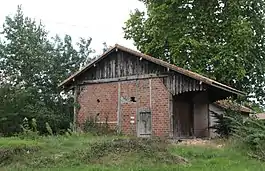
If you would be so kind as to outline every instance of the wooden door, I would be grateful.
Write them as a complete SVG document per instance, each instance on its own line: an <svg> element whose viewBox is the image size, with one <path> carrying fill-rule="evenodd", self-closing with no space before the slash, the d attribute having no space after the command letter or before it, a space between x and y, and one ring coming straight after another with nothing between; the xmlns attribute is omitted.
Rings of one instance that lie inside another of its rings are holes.
<svg viewBox="0 0 265 171"><path fill-rule="evenodd" d="M143 112L138 112L137 125L137 136L140 137L150 137L152 132L151 121L151 112L149 111L141 111Z"/></svg>
<svg viewBox="0 0 265 171"><path fill-rule="evenodd" d="M176 101L174 104L174 108L173 123L173 127L174 137L177 138L184 138L192 136L193 132L193 124L192 119L193 121L192 112L192 104L191 104L187 102Z"/></svg>

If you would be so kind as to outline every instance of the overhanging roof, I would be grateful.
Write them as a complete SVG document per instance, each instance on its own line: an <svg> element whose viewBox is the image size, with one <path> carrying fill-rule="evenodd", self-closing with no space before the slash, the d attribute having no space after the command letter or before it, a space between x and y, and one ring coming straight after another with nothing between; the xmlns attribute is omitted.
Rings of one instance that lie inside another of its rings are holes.
<svg viewBox="0 0 265 171"><path fill-rule="evenodd" d="M263 120L265 120L265 113L256 113L258 114L254 114L252 115L258 119Z"/></svg>
<svg viewBox="0 0 265 171"><path fill-rule="evenodd" d="M219 107L226 109L229 109L242 112L247 113L253 113L253 110L247 107L232 101L228 100L220 100L213 103L213 104L218 106Z"/></svg>
<svg viewBox="0 0 265 171"><path fill-rule="evenodd" d="M241 95L245 95L247 94L243 92L223 84L216 81L193 72L176 66L176 65L171 64L164 61L145 54L136 51L117 44L115 46L110 49L101 56L90 63L72 75L61 83L60 82L59 87L61 87L75 80L73 79L86 71L95 64L103 59L113 52L119 50L132 54L137 57L142 58L162 66L184 75L202 82L208 85L230 92L234 94Z"/></svg>

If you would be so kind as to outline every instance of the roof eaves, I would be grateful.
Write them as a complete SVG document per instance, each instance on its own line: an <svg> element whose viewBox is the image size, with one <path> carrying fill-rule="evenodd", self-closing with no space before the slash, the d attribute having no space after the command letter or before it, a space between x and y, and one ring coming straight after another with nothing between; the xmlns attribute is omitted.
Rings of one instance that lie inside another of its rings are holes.
<svg viewBox="0 0 265 171"><path fill-rule="evenodd" d="M253 113L253 110L252 109L240 104L238 104L238 103L227 100L220 100L213 103L213 104L219 107L226 109L230 109L239 111L247 113Z"/></svg>

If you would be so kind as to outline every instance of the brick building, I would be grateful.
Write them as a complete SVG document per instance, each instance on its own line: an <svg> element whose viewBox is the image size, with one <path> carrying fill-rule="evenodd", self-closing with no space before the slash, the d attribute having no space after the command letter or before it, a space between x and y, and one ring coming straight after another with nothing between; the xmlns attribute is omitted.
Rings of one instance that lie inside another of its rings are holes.
<svg viewBox="0 0 265 171"><path fill-rule="evenodd" d="M124 47L116 44L115 46L85 67L68 78L59 85L66 90L74 90L75 101L79 103L80 107L75 109L74 123L80 127L88 117L97 117L97 122L104 122L107 117L108 124L125 134L131 134L139 137L162 136L173 138L202 137L208 137L210 134L209 126L211 122L209 112L209 104L214 102L231 96L244 95L244 93L223 84L200 75L152 57Z"/></svg>

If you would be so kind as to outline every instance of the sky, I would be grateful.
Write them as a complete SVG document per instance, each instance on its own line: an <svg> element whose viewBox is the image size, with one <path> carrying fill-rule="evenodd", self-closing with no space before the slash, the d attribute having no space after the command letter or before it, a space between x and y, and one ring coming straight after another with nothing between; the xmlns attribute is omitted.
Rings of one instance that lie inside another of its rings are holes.
<svg viewBox="0 0 265 171"><path fill-rule="evenodd" d="M135 49L131 40L125 40L122 28L125 22L129 17L130 12L137 8L141 10L145 10L145 6L137 0L41 0L9 0L1 3L0 10L0 25L4 22L6 16L15 14L18 5L22 5L22 9L25 15L31 18L35 18L37 21L41 20L49 32L51 37L58 33L61 36L68 34L76 41L81 37L87 38L91 37L92 39L91 48L95 49L97 54L102 54L103 42L106 42L109 47L117 43L130 48Z"/></svg>

